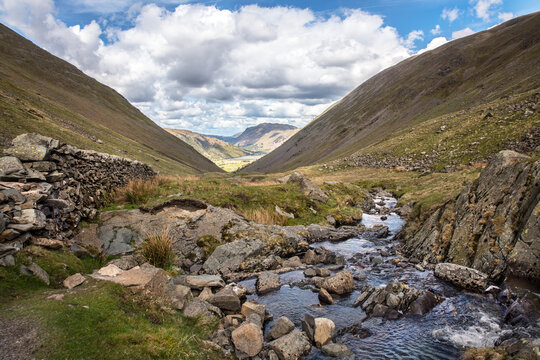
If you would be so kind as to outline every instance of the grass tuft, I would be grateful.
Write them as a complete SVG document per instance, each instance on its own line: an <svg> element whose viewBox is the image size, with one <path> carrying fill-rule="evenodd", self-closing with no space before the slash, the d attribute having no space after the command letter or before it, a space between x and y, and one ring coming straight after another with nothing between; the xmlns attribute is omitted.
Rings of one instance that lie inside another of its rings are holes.
<svg viewBox="0 0 540 360"><path fill-rule="evenodd" d="M146 240L142 244L142 254L149 263L157 267L165 269L170 269L174 263L175 255L172 246L172 239L170 238L168 229L164 229L160 234L150 234Z"/></svg>

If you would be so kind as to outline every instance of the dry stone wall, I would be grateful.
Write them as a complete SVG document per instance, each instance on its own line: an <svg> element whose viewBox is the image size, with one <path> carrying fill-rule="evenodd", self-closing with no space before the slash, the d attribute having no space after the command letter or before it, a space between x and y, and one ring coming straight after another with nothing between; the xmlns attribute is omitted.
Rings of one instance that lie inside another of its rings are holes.
<svg viewBox="0 0 540 360"><path fill-rule="evenodd" d="M91 219L96 216L98 208L103 205L106 193L112 189L126 185L130 179L147 179L157 175L151 167L143 163L112 155L84 150L62 143L58 140L36 134L23 134L14 139L11 147L3 151L6 156L0 158L0 259L17 251L34 238L44 237L63 240L72 236L74 230L82 219Z"/></svg>

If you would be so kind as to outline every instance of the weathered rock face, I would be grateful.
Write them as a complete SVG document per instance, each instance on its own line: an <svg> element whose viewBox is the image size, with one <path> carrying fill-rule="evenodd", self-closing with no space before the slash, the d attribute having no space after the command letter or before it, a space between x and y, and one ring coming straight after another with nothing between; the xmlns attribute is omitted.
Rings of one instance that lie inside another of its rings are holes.
<svg viewBox="0 0 540 360"><path fill-rule="evenodd" d="M456 264L446 263L440 263L436 265L434 275L440 278L446 280L459 287L470 290L482 292L487 288L488 276L480 271Z"/></svg>
<svg viewBox="0 0 540 360"><path fill-rule="evenodd" d="M501 151L492 158L477 180L468 185L455 200L447 203L436 210L416 232L404 240L403 249L407 255L432 263L449 262L473 268L487 274L494 280L500 279L508 269L516 275L532 279L540 279L540 239L538 235L540 188L540 161L532 162L529 157L512 151Z"/></svg>
<svg viewBox="0 0 540 360"><path fill-rule="evenodd" d="M18 249L22 248L26 241L23 237L27 234L40 237L64 240L72 237L73 231L83 218L92 218L97 214L97 210L104 202L104 194L111 189L123 186L131 179L148 179L156 174L149 166L135 161L106 154L82 150L62 143L54 139L35 134L23 134L13 140L13 146L3 151L10 156L0 158L0 242L8 242Z"/></svg>

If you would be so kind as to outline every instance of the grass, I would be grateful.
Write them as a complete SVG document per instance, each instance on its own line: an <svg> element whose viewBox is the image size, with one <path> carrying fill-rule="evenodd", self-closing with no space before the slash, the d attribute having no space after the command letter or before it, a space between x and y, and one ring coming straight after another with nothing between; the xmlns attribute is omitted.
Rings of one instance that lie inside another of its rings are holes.
<svg viewBox="0 0 540 360"><path fill-rule="evenodd" d="M149 263L153 265L167 270L171 268L175 258L175 254L172 247L172 239L170 238L168 229L164 229L160 234L154 234L148 235L148 238L142 243L141 250L142 254Z"/></svg>
<svg viewBox="0 0 540 360"><path fill-rule="evenodd" d="M223 159L215 160L216 165L217 165L224 170L228 172L234 172L248 165L256 160L257 159L237 159L234 158L230 159Z"/></svg>

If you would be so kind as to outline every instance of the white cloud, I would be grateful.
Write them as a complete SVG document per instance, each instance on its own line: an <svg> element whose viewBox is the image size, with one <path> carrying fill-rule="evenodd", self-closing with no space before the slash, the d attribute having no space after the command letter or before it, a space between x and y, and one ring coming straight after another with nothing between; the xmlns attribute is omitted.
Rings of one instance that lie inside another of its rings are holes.
<svg viewBox="0 0 540 360"><path fill-rule="evenodd" d="M470 1L474 4L474 10L476 14L477 17L480 18L485 21L489 21L492 14L492 7L497 6L495 5L500 5L504 2L501 0L476 0L476 2L473 0Z"/></svg>
<svg viewBox="0 0 540 360"><path fill-rule="evenodd" d="M468 36L475 33L471 28L468 27L454 32L452 34L452 38L453 40L458 39L463 37Z"/></svg>
<svg viewBox="0 0 540 360"><path fill-rule="evenodd" d="M433 39L432 39L424 49L419 50L417 54L421 54L427 51L432 50L438 47L447 43L449 41L444 37L437 37Z"/></svg>
<svg viewBox="0 0 540 360"><path fill-rule="evenodd" d="M116 89L159 124L203 132L233 133L251 125L266 121L280 122L303 126L333 102L376 73L410 56L415 41L423 38L423 31L412 31L406 39L402 39L394 28L385 25L382 17L357 10L348 10L341 15L328 18L319 17L310 10L287 7L265 8L253 5L230 11L202 5L181 5L170 11L157 5L131 6L132 26L123 29L101 22L69 27L54 17L55 10L52 0L0 0L0 19L10 26L20 29L28 38L60 57L75 64L88 74ZM77 0L83 4L91 4L90 0ZM106 8L106 0L96 4Z"/></svg>
<svg viewBox="0 0 540 360"><path fill-rule="evenodd" d="M503 20L501 21L505 22L513 18L514 18L514 14L511 12L503 12L498 14L498 19Z"/></svg>
<svg viewBox="0 0 540 360"><path fill-rule="evenodd" d="M450 9L445 8L442 13L441 16L443 19L446 19L451 22L455 21L459 16L459 10L458 8Z"/></svg>
<svg viewBox="0 0 540 360"><path fill-rule="evenodd" d="M437 35L441 33L441 28L439 24L438 24L434 27L436 28L431 29L430 31L433 35Z"/></svg>
<svg viewBox="0 0 540 360"><path fill-rule="evenodd" d="M423 40L424 32L421 30L414 30L409 33L407 38L405 41L406 46L409 48L413 48L414 46L415 41L419 40Z"/></svg>

